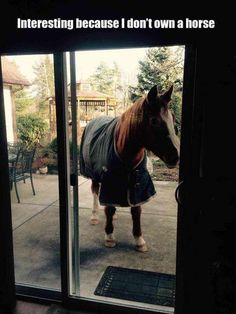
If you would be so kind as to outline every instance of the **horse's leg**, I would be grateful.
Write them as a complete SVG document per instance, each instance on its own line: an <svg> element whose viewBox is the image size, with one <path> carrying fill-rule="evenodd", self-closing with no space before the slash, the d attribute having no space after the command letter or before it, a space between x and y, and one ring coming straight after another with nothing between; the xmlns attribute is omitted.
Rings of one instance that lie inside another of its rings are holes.
<svg viewBox="0 0 236 314"><path fill-rule="evenodd" d="M93 198L93 202L92 215L90 219L90 223L93 225L95 225L99 223L99 218L98 214L99 206L99 201L98 197L99 189L99 183L93 180L92 179L91 191L92 189Z"/></svg>
<svg viewBox="0 0 236 314"><path fill-rule="evenodd" d="M148 249L145 241L142 236L141 225L141 206L136 206L138 207L131 207L131 212L133 223L133 235L135 239L136 246L136 250L140 252L144 252L148 251Z"/></svg>
<svg viewBox="0 0 236 314"><path fill-rule="evenodd" d="M116 209L115 207L111 206L105 206L105 209L104 209L106 217L105 236L105 246L111 248L115 246L116 246L116 244L113 232L114 228L113 223L113 217L115 213Z"/></svg>

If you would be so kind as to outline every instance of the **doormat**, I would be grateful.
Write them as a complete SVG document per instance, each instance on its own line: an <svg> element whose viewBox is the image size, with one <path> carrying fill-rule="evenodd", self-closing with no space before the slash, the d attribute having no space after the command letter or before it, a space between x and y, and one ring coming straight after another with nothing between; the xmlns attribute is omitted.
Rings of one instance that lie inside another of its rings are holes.
<svg viewBox="0 0 236 314"><path fill-rule="evenodd" d="M95 295L139 302L152 304L171 307L175 307L175 275L166 274L147 271L137 270L118 267L108 266L103 275L94 293Z"/></svg>

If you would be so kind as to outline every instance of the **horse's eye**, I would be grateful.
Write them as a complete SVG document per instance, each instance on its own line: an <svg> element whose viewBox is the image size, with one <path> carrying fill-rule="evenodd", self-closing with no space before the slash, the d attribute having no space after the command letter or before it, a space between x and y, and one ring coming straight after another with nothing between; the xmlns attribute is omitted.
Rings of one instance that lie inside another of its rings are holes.
<svg viewBox="0 0 236 314"><path fill-rule="evenodd" d="M160 125L160 121L155 117L151 117L153 118L150 118L150 125L153 126L159 126Z"/></svg>

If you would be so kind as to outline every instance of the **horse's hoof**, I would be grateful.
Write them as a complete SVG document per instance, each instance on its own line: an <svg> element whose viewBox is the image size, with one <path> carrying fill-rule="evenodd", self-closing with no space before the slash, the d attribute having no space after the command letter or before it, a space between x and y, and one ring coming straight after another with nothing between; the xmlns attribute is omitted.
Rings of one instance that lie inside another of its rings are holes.
<svg viewBox="0 0 236 314"><path fill-rule="evenodd" d="M116 246L116 241L114 240L108 239L110 240L105 240L105 246L109 248L112 248Z"/></svg>
<svg viewBox="0 0 236 314"><path fill-rule="evenodd" d="M95 225L99 224L99 219L94 217L93 216L90 220L90 223L91 225Z"/></svg>
<svg viewBox="0 0 236 314"><path fill-rule="evenodd" d="M112 233L110 234L106 234L105 237L105 246L109 248L112 248L116 246L116 243L114 235Z"/></svg>
<svg viewBox="0 0 236 314"><path fill-rule="evenodd" d="M136 245L135 249L136 247L136 251L143 253L147 252L148 250L148 248L146 244L141 244L143 245Z"/></svg>

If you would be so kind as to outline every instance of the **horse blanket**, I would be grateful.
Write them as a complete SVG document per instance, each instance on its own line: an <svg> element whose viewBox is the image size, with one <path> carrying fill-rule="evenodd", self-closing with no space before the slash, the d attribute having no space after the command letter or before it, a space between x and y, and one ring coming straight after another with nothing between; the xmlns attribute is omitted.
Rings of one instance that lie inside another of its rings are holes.
<svg viewBox="0 0 236 314"><path fill-rule="evenodd" d="M90 178L100 183L99 200L101 205L126 207L129 206L134 207L142 204L148 201L156 192L151 178L147 168L147 160L146 151L144 158L138 165L133 168L123 162L116 151L115 138L115 130L118 119L105 116L96 118L90 121L85 128L81 140L79 161L80 169L80 174L85 177Z"/></svg>

